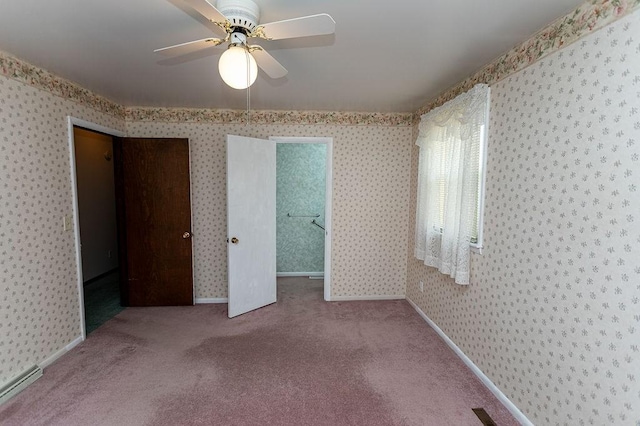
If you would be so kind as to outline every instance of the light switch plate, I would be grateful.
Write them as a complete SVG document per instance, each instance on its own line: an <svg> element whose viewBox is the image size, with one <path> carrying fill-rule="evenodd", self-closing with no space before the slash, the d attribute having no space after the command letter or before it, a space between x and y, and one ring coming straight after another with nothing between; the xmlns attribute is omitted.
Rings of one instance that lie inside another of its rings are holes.
<svg viewBox="0 0 640 426"><path fill-rule="evenodd" d="M70 231L72 227L72 219L70 215L67 215L63 216L63 230L66 231Z"/></svg>

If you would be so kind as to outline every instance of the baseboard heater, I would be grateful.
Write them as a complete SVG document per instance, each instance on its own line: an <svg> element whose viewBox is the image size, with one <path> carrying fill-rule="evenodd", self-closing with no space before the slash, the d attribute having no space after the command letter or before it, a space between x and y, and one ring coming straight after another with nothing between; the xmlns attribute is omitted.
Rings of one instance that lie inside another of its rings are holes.
<svg viewBox="0 0 640 426"><path fill-rule="evenodd" d="M11 381L0 389L0 404L2 404L17 394L43 375L42 369L36 365L33 366Z"/></svg>

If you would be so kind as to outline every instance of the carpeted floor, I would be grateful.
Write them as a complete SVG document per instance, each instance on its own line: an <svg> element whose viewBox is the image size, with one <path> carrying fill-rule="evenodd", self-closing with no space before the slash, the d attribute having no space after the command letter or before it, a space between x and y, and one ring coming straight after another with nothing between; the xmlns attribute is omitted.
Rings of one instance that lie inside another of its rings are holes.
<svg viewBox="0 0 640 426"><path fill-rule="evenodd" d="M116 270L84 285L84 291L85 321L86 327L86 334L88 335L112 318L124 309L120 304L120 292L118 271Z"/></svg>
<svg viewBox="0 0 640 426"><path fill-rule="evenodd" d="M94 332L91 337L46 370L42 378L0 408L0 425L428 425L482 425L471 409L482 406L499 426L518 424L506 410L405 301L347 302L326 303L322 299L322 281L294 278L279 279L278 303L230 320L226 316L226 305L202 305L187 307L128 308Z"/></svg>

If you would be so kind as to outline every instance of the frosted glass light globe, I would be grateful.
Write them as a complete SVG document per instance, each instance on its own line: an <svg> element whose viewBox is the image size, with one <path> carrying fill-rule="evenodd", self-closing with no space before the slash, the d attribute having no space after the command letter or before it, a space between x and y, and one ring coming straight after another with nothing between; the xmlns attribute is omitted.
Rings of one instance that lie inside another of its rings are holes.
<svg viewBox="0 0 640 426"><path fill-rule="evenodd" d="M253 84L256 80L258 71L256 62L252 55L242 46L231 46L221 55L218 66L220 75L225 83L231 87L237 89L245 89ZM247 71L250 73L247 79Z"/></svg>

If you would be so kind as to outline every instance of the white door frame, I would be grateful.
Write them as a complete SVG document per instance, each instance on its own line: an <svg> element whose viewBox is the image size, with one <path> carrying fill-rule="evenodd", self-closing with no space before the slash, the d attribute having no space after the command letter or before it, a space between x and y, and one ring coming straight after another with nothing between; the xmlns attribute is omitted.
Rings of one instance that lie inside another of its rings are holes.
<svg viewBox="0 0 640 426"><path fill-rule="evenodd" d="M332 165L333 137L284 137L272 136L268 139L276 141L276 143L296 143L319 144L326 144L326 165L325 169L326 173L325 208L325 237L324 260L324 301L331 301L331 252L332 218Z"/></svg>
<svg viewBox="0 0 640 426"><path fill-rule="evenodd" d="M67 116L68 138L69 143L70 163L72 197L73 219L73 231L75 239L75 245L77 269L79 305L80 313L80 328L82 341L86 340L86 334L84 310L84 295L80 230L77 179L74 132L74 126L81 127L90 130L106 134L110 136L121 137L125 136L124 132L109 128L71 116Z"/></svg>

